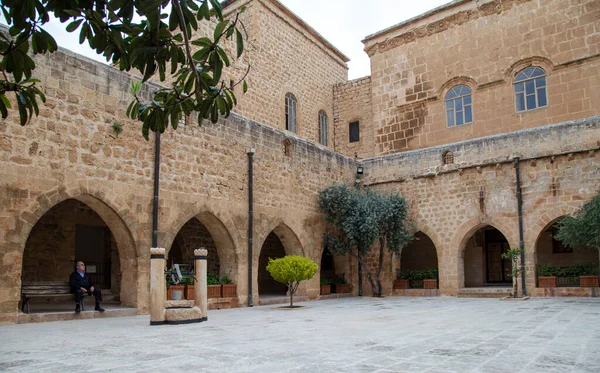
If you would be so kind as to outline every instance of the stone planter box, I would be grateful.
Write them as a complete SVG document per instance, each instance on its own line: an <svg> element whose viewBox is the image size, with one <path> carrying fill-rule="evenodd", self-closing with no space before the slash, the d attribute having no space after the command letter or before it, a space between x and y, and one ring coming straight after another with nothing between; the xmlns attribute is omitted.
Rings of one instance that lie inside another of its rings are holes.
<svg viewBox="0 0 600 373"><path fill-rule="evenodd" d="M329 295L331 292L331 285L327 284L328 285L320 285L320 294L323 295Z"/></svg>
<svg viewBox="0 0 600 373"><path fill-rule="evenodd" d="M423 288L426 289L437 289L437 279L424 279L423 282Z"/></svg>
<svg viewBox="0 0 600 373"><path fill-rule="evenodd" d="M194 300L195 298L195 286L193 285L187 285L185 289L185 299L188 300Z"/></svg>
<svg viewBox="0 0 600 373"><path fill-rule="evenodd" d="M351 291L351 284L336 284L335 287L335 292L338 293L350 293Z"/></svg>
<svg viewBox="0 0 600 373"><path fill-rule="evenodd" d="M579 277L580 281L580 287L598 287L599 285L599 280L598 276L581 276Z"/></svg>
<svg viewBox="0 0 600 373"><path fill-rule="evenodd" d="M207 297L210 298L221 298L221 289L222 285L207 285Z"/></svg>
<svg viewBox="0 0 600 373"><path fill-rule="evenodd" d="M409 289L410 285L409 284L409 280L394 280L393 285L393 289Z"/></svg>
<svg viewBox="0 0 600 373"><path fill-rule="evenodd" d="M222 287L222 297L224 298L237 297L237 285L235 284L223 284Z"/></svg>
<svg viewBox="0 0 600 373"><path fill-rule="evenodd" d="M168 287L167 298L169 300L181 300L184 298L185 286L183 285L172 285ZM177 294L181 294L178 297ZM177 299L174 298L175 295Z"/></svg>
<svg viewBox="0 0 600 373"><path fill-rule="evenodd" d="M551 288L556 287L556 276L538 276L538 287L543 288Z"/></svg>

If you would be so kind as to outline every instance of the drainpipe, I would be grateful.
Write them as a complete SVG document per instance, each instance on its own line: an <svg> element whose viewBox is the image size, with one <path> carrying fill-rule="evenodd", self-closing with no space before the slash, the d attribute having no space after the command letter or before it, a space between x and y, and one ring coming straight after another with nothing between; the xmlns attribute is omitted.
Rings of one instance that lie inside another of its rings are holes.
<svg viewBox="0 0 600 373"><path fill-rule="evenodd" d="M253 257L253 156L256 150L253 148L247 149L248 161L248 307L253 307L252 283L253 281L252 275L253 271L252 269Z"/></svg>
<svg viewBox="0 0 600 373"><path fill-rule="evenodd" d="M520 177L520 158L515 156L514 161L514 165L516 173L517 200L518 210L519 232L519 242L521 261L521 269L522 291L522 295L526 296L525 266L524 243L523 217L522 208L522 191Z"/></svg>
<svg viewBox="0 0 600 373"><path fill-rule="evenodd" d="M160 160L160 132L155 132L155 143L154 166L154 188L153 210L152 223L153 227L152 236L152 247L154 248L158 247L158 219L159 197L159 182Z"/></svg>

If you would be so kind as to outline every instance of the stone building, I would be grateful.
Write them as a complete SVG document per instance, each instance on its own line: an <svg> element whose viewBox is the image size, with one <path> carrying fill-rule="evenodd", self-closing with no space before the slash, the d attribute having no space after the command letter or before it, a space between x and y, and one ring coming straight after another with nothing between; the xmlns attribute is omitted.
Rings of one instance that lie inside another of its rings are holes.
<svg viewBox="0 0 600 373"><path fill-rule="evenodd" d="M573 212L600 189L600 0L518 0L456 1L370 36L363 41L371 62L371 76L347 82L347 58L314 30L276 0L239 0L226 2L226 13L246 5L244 16L251 37L245 62L251 61L250 88L230 118L198 127L192 120L179 129L161 135L158 246L167 248L170 262L186 262L195 247L208 247L211 270L236 282L238 295L230 305L259 304L262 295L286 293L265 274L267 258L299 253L321 263L324 253L321 237L325 227L317 203L317 192L335 183L355 182L357 165L366 169L360 182L384 192L399 192L407 198L417 237L398 257L386 256L383 293L393 295L392 282L398 270L439 268L439 289L427 294L468 295L474 292L493 293L487 285L511 286L504 273L508 265L498 258L503 249L525 245L526 291L529 295L596 294L588 287L537 288L535 265L598 262L598 251L568 252L552 239L553 222ZM42 81L47 100L31 123L21 128L14 113L0 124L0 319L1 323L33 320L19 311L21 283L33 281L65 281L77 257L93 265L99 282L122 305L142 314L148 311L155 142L142 140L138 124L125 118L129 82L136 77L62 50L51 55L36 57L36 74ZM327 257L322 274L343 276L356 286L356 263L350 257ZM250 249L248 229L249 149L255 149L253 160L254 219ZM319 297L319 275L302 286L301 295L312 300ZM519 228L517 188L522 188L522 237ZM236 67L229 72L232 80L243 72ZM124 131L117 135L111 126L120 124Z"/></svg>

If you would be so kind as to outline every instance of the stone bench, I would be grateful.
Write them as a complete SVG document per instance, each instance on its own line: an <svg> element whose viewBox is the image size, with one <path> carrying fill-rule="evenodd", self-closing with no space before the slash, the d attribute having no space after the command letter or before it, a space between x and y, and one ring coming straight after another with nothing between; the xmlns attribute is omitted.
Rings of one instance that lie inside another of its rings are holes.
<svg viewBox="0 0 600 373"><path fill-rule="evenodd" d="M22 312L29 314L30 310L29 301L33 298L53 298L68 296L72 300L74 296L71 291L69 282L44 281L42 282L24 282L21 287ZM81 310L84 310L83 298L80 304L81 304Z"/></svg>

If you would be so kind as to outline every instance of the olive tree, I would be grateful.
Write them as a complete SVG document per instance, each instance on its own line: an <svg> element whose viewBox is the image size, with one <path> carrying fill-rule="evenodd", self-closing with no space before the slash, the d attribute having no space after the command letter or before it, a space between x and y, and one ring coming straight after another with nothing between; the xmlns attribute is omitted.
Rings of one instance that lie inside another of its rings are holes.
<svg viewBox="0 0 600 373"><path fill-rule="evenodd" d="M142 122L142 134L147 140L149 131L162 132L170 125L175 130L182 116L197 113L199 124L206 118L216 123L220 116L228 116L236 101L234 86L242 83L244 92L248 88L244 77L230 86L221 79L223 69L231 64L231 59L223 45L230 39L235 48L235 57L239 59L244 49L245 29L239 18L241 10L230 20L224 18L221 4L217 0L1 0L0 9L9 26L8 35L0 31L0 114L6 119L15 102L22 126L40 111L38 101L45 102L45 97L35 77L35 62L31 55L51 53L57 50L57 44L53 37L42 28L54 16L64 24L67 32L78 33L79 44L87 42L89 46L113 65L124 71L136 70L142 74L142 81L132 83L131 92L135 97L127 109L127 116ZM161 82L170 79L170 86L153 92L150 100L144 101L139 96L143 83L157 74ZM198 35L199 22L211 22L212 35Z"/></svg>
<svg viewBox="0 0 600 373"><path fill-rule="evenodd" d="M296 292L301 281L308 280L312 278L318 269L318 265L313 261L311 259L300 256L284 256L286 257L275 259L269 259L269 263L266 268L267 270L275 280L288 286L288 288L290 299L290 308L293 307L293 297Z"/></svg>
<svg viewBox="0 0 600 373"><path fill-rule="evenodd" d="M600 192L585 204L581 208L574 216L568 216L562 219L558 224L558 231L556 237L558 240L576 250L578 249L593 248L599 250L599 259L600 257Z"/></svg>
<svg viewBox="0 0 600 373"><path fill-rule="evenodd" d="M361 268L365 272L374 296L382 296L381 272L383 268L384 250L386 248L396 254L400 254L402 248L410 242L413 236L411 228L407 221L408 209L405 198L397 194L379 194L367 189L362 190L353 188L346 185L336 185L319 192L319 201L320 207L326 217L327 231L324 237L324 243L332 253L343 254L349 254L356 258ZM365 264L364 257L372 251L377 259L377 265L375 269L368 268ZM362 294L362 280L359 278L359 293Z"/></svg>

